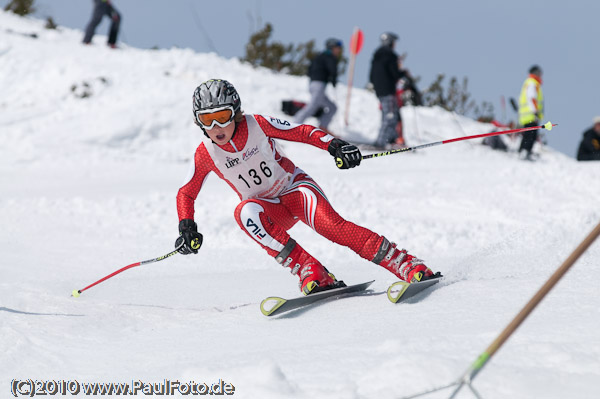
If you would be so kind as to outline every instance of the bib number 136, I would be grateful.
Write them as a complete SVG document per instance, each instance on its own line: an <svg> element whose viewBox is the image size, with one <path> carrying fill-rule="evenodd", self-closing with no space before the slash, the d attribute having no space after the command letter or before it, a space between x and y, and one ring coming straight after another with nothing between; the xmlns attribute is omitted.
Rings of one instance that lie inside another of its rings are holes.
<svg viewBox="0 0 600 399"><path fill-rule="evenodd" d="M248 174L251 179L251 182L258 186L262 184L262 179L259 173L254 169L249 169ZM259 166L261 171L264 176L268 178L272 176L272 171L268 167L265 161L262 161ZM240 173L237 178L240 179L246 184L249 189L251 186L247 180Z"/></svg>

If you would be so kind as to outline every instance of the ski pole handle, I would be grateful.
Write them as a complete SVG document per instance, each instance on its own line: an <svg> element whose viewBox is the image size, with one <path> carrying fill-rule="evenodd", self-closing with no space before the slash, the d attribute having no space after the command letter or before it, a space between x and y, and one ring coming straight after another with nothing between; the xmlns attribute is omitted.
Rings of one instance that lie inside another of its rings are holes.
<svg viewBox="0 0 600 399"><path fill-rule="evenodd" d="M395 154L399 153L412 151L425 148L449 143L466 140L485 137L516 133L533 130L542 129L552 130L553 127L558 125L550 122L545 123L547 124L531 127L529 127L497 132L468 136L461 137L425 144L392 150L366 155L362 157L363 160L373 158Z"/></svg>
<svg viewBox="0 0 600 399"><path fill-rule="evenodd" d="M167 254L153 259L137 262L124 267L112 273L89 285L84 288L77 290L73 290L71 296L75 297L79 297L82 292L89 289L98 284L128 269L146 264L160 261L170 257L178 253L179 249L183 246L183 243L177 247L174 251L172 251Z"/></svg>

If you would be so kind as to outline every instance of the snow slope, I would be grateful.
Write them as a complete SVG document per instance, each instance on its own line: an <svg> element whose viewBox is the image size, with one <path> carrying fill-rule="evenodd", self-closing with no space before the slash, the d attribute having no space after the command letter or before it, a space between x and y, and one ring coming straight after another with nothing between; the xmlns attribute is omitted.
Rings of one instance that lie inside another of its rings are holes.
<svg viewBox="0 0 600 399"><path fill-rule="evenodd" d="M238 199L225 183L212 176L198 198L196 219L206 240L198 256L179 256L126 271L73 299L69 294L128 264L171 252L177 233L175 196L201 134L191 121L191 96L196 85L213 76L229 79L239 90L245 111L281 117L280 102L284 99L308 99L307 80L250 68L237 61L183 49L141 50L125 46L117 51L106 49L103 36L96 36L93 46L81 46L81 31L42 29L42 22L0 13L0 285L0 397L9 397L12 379L75 380L80 382L189 381L213 383L221 379L234 385L236 398L398 398L452 382L489 345L600 219L600 163L579 163L547 148L537 163L519 161L515 154L492 151L475 140L365 161L359 168L339 172L329 154L307 146L284 142L286 153L321 185L340 214L394 240L447 276L437 289L410 303L393 306L383 294L394 276L297 224L290 234L348 284L376 279L368 295L330 302L275 318L264 318L257 306L266 295L298 296L297 281L271 259L237 227L232 215ZM595 243L488 364L473 384L484 398L600 398L600 243ZM416 144L489 131L490 126L436 109L403 108L408 143ZM375 138L380 116L376 97L362 90L353 90L350 129L342 126L345 86L330 91L341 108L331 128L349 139L366 141ZM427 398L448 397L448 390ZM560 125L549 134L561 134ZM22 34L36 32L38 39ZM465 390L459 397L473 397Z"/></svg>

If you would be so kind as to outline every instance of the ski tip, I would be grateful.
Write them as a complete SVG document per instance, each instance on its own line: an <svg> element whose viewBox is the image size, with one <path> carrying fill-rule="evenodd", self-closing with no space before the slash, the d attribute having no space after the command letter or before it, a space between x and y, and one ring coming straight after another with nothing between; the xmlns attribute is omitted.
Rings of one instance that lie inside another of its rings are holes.
<svg viewBox="0 0 600 399"><path fill-rule="evenodd" d="M388 299L393 303L397 303L400 298L404 293L410 284L407 282L403 281L399 281L395 283L388 287L387 294Z"/></svg>
<svg viewBox="0 0 600 399"><path fill-rule="evenodd" d="M266 316L270 316L271 315L284 304L287 300L283 298L277 297L268 297L261 302L260 307L261 313Z"/></svg>
<svg viewBox="0 0 600 399"><path fill-rule="evenodd" d="M74 297L79 297L81 293L79 290L73 290L71 296Z"/></svg>
<svg viewBox="0 0 600 399"><path fill-rule="evenodd" d="M419 281L411 283L403 281L399 281L389 286L387 292L387 296L389 300L393 303L397 303L402 300L413 296L425 289L437 283L441 280L443 276L438 272L433 277L426 280Z"/></svg>

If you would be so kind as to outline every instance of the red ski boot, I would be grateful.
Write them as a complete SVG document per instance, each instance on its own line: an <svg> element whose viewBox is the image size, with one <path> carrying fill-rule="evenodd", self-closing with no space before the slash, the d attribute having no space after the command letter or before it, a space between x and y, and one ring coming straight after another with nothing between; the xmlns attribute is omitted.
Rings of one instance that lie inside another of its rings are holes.
<svg viewBox="0 0 600 399"><path fill-rule="evenodd" d="M407 253L405 249L399 250L395 243L391 243L384 237L382 242L373 262L383 267L395 275L402 280L411 283L429 279L434 275L433 271L423 264L423 261Z"/></svg>
<svg viewBox="0 0 600 399"><path fill-rule="evenodd" d="M299 276L300 280L299 285L301 292L305 295L334 288L345 287L344 281L337 281L334 275L328 272L328 270L317 260L309 254L299 245L294 240L290 238L283 250L279 253L276 259L282 266L291 268L291 273Z"/></svg>

